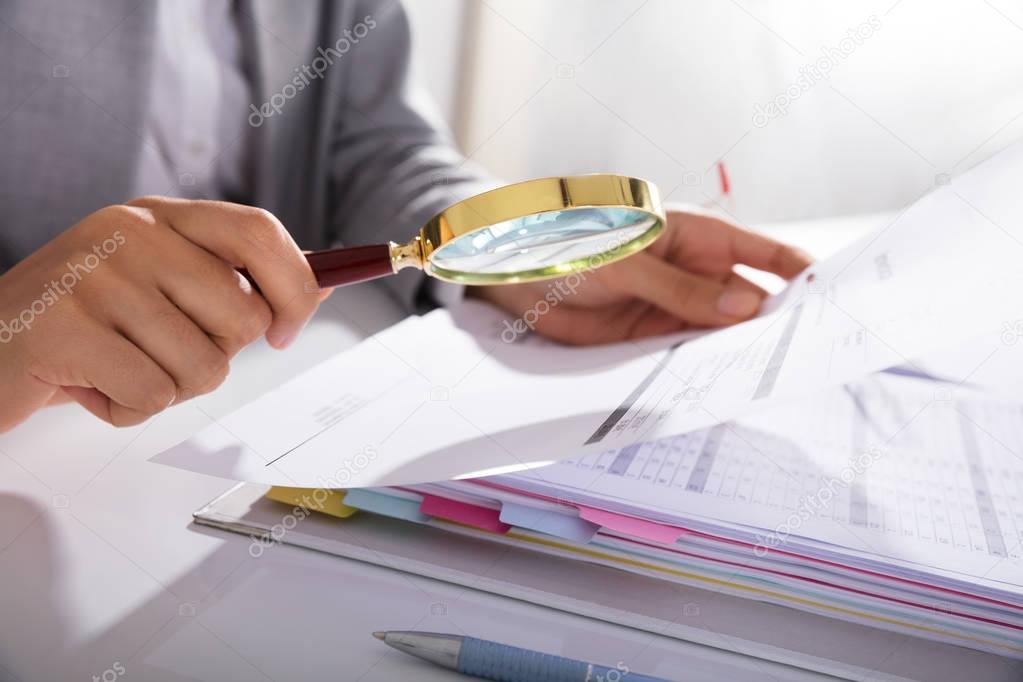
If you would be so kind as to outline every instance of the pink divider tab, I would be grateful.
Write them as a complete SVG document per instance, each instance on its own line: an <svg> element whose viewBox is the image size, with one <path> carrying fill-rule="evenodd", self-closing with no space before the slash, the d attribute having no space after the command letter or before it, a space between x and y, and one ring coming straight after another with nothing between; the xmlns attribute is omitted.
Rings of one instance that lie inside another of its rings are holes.
<svg viewBox="0 0 1023 682"><path fill-rule="evenodd" d="M618 532L634 536L662 544L674 544L680 537L686 533L684 529L613 512L579 505L574 505L578 508L580 517L591 522Z"/></svg>
<svg viewBox="0 0 1023 682"><path fill-rule="evenodd" d="M510 530L511 526L500 521L499 510L474 505L429 494L420 493L423 498L420 508L421 513L465 525L496 533L504 534Z"/></svg>

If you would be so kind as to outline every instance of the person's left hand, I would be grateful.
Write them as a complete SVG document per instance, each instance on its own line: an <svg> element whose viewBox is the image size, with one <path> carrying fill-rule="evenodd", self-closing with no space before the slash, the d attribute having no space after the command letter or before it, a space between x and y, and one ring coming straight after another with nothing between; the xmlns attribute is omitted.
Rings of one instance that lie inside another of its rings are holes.
<svg viewBox="0 0 1023 682"><path fill-rule="evenodd" d="M597 344L651 336L697 327L714 327L732 324L755 316L767 292L733 271L736 264L743 264L791 280L812 262L806 252L744 229L717 216L695 209L668 211L665 232L645 250L613 264L555 280L516 285L487 286L470 289L470 295L491 302L520 317L529 328L555 340L571 344Z"/></svg>

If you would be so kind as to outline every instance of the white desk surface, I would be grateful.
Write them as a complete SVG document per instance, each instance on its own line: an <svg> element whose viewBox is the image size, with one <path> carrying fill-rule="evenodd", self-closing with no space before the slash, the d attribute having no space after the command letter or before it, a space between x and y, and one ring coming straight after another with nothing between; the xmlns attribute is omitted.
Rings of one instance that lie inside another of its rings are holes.
<svg viewBox="0 0 1023 682"><path fill-rule="evenodd" d="M624 662L634 670L662 674L678 665L682 645L675 641L498 597L283 545L254 559L248 538L191 525L192 512L231 486L230 482L152 464L146 458L180 439L181 411L201 409L217 417L325 357L398 320L399 312L373 285L337 291L297 345L281 354L260 343L241 354L227 383L213 395L179 406L139 427L123 430L108 428L74 406L52 407L0 439L0 681L75 680L327 680L463 679L410 659L381 645L368 634L378 628L459 631L572 656ZM883 217L870 217L778 226L769 230L823 255L863 231L883 224ZM720 679L710 661L686 661L680 668L689 680ZM994 658L987 679L1008 679L1020 669ZM753 667L746 674L730 673L728 679L761 679L766 671ZM878 657L899 656L897 651L878 651ZM67 448L67 433L74 433L75 447ZM920 661L921 677L926 678L926 661Z"/></svg>

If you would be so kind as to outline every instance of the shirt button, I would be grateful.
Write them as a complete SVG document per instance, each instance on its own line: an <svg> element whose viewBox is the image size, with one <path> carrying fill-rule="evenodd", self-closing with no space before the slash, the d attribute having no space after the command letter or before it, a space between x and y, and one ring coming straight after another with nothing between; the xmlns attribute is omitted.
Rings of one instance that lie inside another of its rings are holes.
<svg viewBox="0 0 1023 682"><path fill-rule="evenodd" d="M195 140L190 143L188 148L190 154L197 157L205 154L208 148L207 144L200 140Z"/></svg>

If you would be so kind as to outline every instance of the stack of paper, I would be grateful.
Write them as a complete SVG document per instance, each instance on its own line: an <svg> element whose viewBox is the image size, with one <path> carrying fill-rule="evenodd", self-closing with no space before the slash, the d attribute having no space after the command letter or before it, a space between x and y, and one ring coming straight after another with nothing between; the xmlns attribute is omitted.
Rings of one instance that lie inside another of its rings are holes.
<svg viewBox="0 0 1023 682"><path fill-rule="evenodd" d="M862 382L699 432L585 456L527 472L471 480L346 491L345 506L634 572L1023 659L1023 407L959 386L884 374Z"/></svg>

